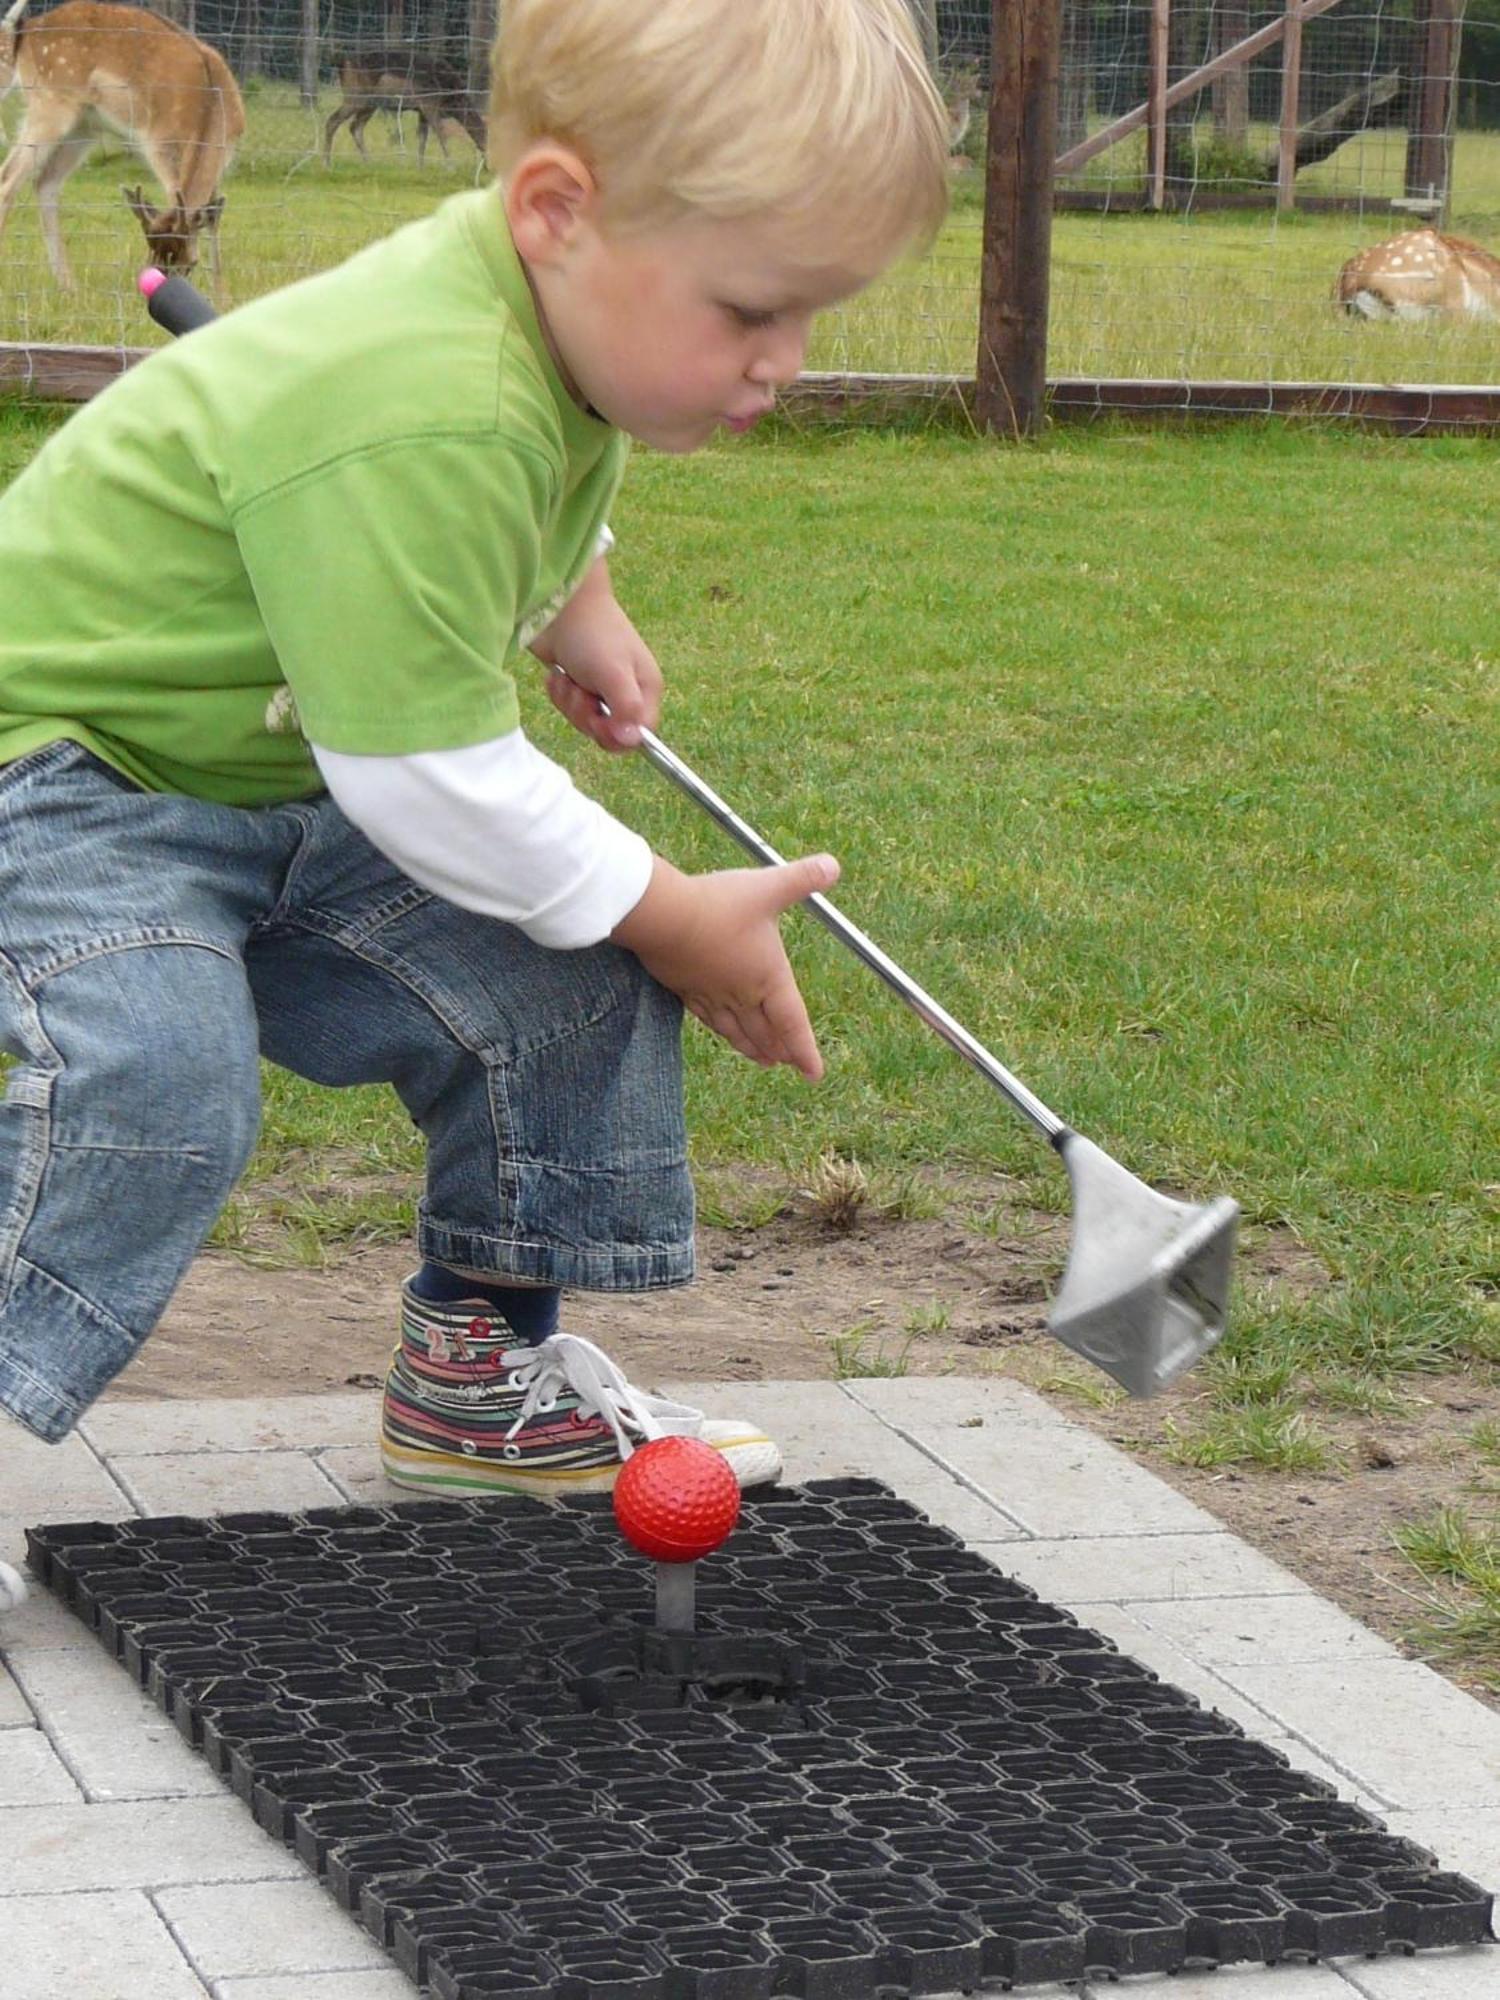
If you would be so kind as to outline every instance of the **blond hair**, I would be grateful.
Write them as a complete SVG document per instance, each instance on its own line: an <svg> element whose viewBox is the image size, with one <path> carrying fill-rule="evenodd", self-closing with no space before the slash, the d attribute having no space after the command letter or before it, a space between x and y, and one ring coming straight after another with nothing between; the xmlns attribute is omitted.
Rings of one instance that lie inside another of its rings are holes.
<svg viewBox="0 0 1500 2000"><path fill-rule="evenodd" d="M907 0L505 0L493 54L488 161L501 180L530 144L550 138L575 149L598 181L601 220L622 231L656 227L684 217L723 219L773 217L790 242L886 257L930 242L947 210L949 120L914 33Z"/></svg>

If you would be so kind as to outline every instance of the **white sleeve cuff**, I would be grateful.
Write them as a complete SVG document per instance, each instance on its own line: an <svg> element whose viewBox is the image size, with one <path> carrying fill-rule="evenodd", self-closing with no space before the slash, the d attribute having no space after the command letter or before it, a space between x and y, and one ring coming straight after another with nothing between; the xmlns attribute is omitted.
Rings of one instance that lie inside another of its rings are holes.
<svg viewBox="0 0 1500 2000"><path fill-rule="evenodd" d="M462 907L515 923L539 944L558 949L582 948L604 939L645 894L653 863L648 844L576 788L568 773L517 732L463 749L361 757L310 746L332 797L349 820L414 881Z"/></svg>

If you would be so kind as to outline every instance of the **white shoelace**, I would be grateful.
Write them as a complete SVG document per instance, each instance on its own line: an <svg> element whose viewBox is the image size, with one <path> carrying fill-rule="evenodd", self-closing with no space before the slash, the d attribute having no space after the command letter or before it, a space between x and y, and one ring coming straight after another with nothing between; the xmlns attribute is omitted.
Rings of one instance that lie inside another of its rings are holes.
<svg viewBox="0 0 1500 2000"><path fill-rule="evenodd" d="M600 1416L613 1430L622 1458L629 1458L638 1442L670 1435L698 1435L702 1428L703 1411L637 1389L603 1350L581 1336L559 1332L536 1346L507 1350L503 1356L509 1387L526 1391L519 1415L505 1435L511 1440L536 1414L552 1411L563 1394L575 1395L581 1409ZM627 1425L640 1434L633 1440Z"/></svg>

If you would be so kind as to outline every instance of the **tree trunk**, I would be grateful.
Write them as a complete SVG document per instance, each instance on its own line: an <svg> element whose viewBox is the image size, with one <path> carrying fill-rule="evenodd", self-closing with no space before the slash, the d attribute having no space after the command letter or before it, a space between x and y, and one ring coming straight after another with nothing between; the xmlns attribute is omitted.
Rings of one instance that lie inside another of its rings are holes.
<svg viewBox="0 0 1500 2000"><path fill-rule="evenodd" d="M1402 113L1402 78L1400 70L1392 70L1360 87L1299 128L1296 139L1295 166L1297 172L1330 156L1350 138L1367 128L1395 123ZM1264 156L1264 167L1268 177L1275 178L1279 154L1274 150Z"/></svg>
<svg viewBox="0 0 1500 2000"><path fill-rule="evenodd" d="M1212 113L1216 139L1226 148L1245 149L1249 124L1249 64L1241 64L1216 80L1212 88ZM1229 48L1250 34L1247 0L1221 0L1219 11L1219 50Z"/></svg>
<svg viewBox="0 0 1500 2000"><path fill-rule="evenodd" d="M1173 0L1169 41L1169 79L1174 79L1192 72L1208 59L1209 12L1198 0ZM1166 121L1165 177L1168 188L1190 188L1196 173L1194 134L1198 107L1196 98L1188 98L1167 110Z"/></svg>
<svg viewBox="0 0 1500 2000"><path fill-rule="evenodd" d="M319 13L318 0L301 0L299 63L299 100L305 109L316 104L320 62L319 37Z"/></svg>
<svg viewBox="0 0 1500 2000"><path fill-rule="evenodd" d="M1087 138L1089 117L1094 105L1094 17L1093 0L1063 0L1062 11L1058 128L1058 152L1063 152Z"/></svg>

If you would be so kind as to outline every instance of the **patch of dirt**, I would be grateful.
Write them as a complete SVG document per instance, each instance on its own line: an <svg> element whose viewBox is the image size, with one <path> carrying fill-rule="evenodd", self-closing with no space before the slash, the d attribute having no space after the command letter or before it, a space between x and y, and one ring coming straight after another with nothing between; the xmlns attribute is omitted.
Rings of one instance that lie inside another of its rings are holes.
<svg viewBox="0 0 1500 2000"><path fill-rule="evenodd" d="M825 1379L842 1372L1013 1376L1040 1391L1073 1419L1114 1442L1367 1625L1412 1652L1405 1635L1427 1615L1425 1586L1391 1541L1395 1525L1469 1499L1482 1468L1468 1440L1486 1418L1500 1424L1500 1384L1476 1372L1406 1380L1398 1414L1374 1416L1314 1408L1310 1417L1335 1447L1331 1469L1315 1474L1175 1465L1161 1450L1175 1432L1192 1431L1207 1413L1207 1393L1191 1379L1149 1403L1095 1401L1108 1384L1046 1335L1045 1304L1066 1255L1069 1223L1016 1205L1003 1184L990 1182L962 1207L990 1219L986 1228L951 1220L903 1220L861 1208L851 1227L836 1229L806 1200L752 1229L699 1228L697 1282L679 1291L612 1297L570 1295L564 1324L605 1346L635 1381ZM219 1251L203 1255L189 1273L161 1326L109 1393L112 1400L315 1393L379 1384L394 1337L396 1291L414 1261L409 1249L375 1245L342 1253L318 1269L273 1267ZM1241 1280L1301 1290L1327 1282L1320 1266L1292 1240L1262 1236L1241 1252ZM1500 1707L1500 1700L1459 1669L1433 1662L1470 1691Z"/></svg>

